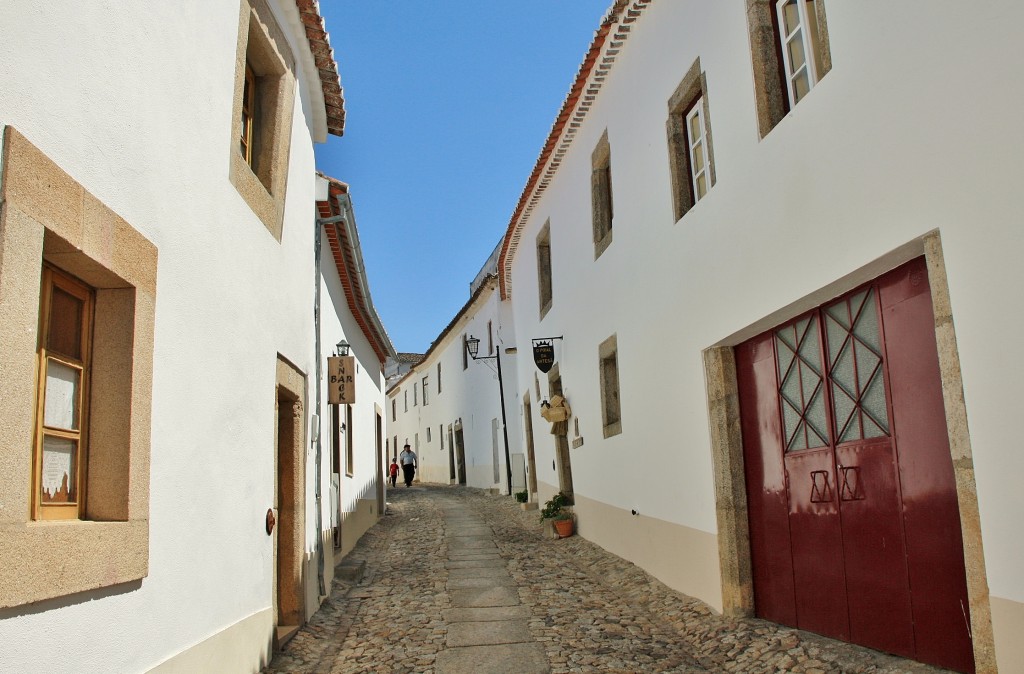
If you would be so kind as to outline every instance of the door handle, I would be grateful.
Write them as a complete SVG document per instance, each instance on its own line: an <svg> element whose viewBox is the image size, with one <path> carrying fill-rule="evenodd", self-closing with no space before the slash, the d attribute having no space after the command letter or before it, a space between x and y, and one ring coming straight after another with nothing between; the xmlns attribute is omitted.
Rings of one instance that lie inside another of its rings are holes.
<svg viewBox="0 0 1024 674"><path fill-rule="evenodd" d="M855 501L866 499L861 481L860 466L844 466L838 463L840 482L840 501Z"/></svg>

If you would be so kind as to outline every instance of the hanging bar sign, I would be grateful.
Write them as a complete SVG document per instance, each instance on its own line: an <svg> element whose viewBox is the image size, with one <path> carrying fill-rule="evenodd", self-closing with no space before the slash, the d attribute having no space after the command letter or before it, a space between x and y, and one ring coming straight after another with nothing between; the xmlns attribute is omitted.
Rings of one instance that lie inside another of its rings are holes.
<svg viewBox="0 0 1024 674"><path fill-rule="evenodd" d="M541 372L546 373L550 371L554 364L555 358L553 342L549 341L534 341L533 346L533 353L535 364Z"/></svg>
<svg viewBox="0 0 1024 674"><path fill-rule="evenodd" d="M356 402L355 377L355 356L337 356L328 358L328 404L351 404Z"/></svg>

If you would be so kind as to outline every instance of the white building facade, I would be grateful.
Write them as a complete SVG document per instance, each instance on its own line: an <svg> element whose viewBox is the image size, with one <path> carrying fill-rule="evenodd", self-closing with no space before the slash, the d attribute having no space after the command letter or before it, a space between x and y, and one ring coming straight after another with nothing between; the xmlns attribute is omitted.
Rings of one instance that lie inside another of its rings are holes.
<svg viewBox="0 0 1024 674"><path fill-rule="evenodd" d="M391 445L398 453L407 442L418 456L419 470L417 479L426 482L462 485L508 493L510 465L513 490L522 489L526 482L526 463L521 447L520 423L515 397L516 351L509 307L499 301L496 276L492 274L479 280L469 301L437 338L422 360L388 390ZM467 345L471 338L478 340L476 360L470 355ZM503 419L501 401L502 389L505 395L505 414ZM498 357L501 357L502 378L498 378Z"/></svg>
<svg viewBox="0 0 1024 674"><path fill-rule="evenodd" d="M515 342L523 353L535 338L558 336L555 368L541 375L527 356L518 357L518 399L527 405L523 446L534 444L541 501L560 488L574 496L580 534L641 566L674 588L732 614L752 614L962 671L1021 671L1024 618L1024 543L1016 533L1024 502L1014 481L1024 462L1011 439L1018 366L991 343L992 335L1016 335L1022 326L1012 304L1024 286L1014 194L1024 142L1012 114L1024 98L1014 44L1024 9L1009 0L976 8L952 4L812 1L683 2L638 0L615 3L597 35L510 224L499 264L502 297L514 308ZM552 437L537 402L564 395L573 414L564 435ZM971 84L968 116L949 97L953 83ZM966 121L971 142L957 140Z"/></svg>
<svg viewBox="0 0 1024 674"><path fill-rule="evenodd" d="M0 29L0 122L4 147L0 165L0 337L4 395L0 495L0 636L5 644L1 668L12 671L63 671L71 661L78 672L256 671L269 660L271 648L315 612L330 585L334 551L330 452L316 452L320 418L330 418L314 397L320 368L312 310L318 285L332 295L343 269L319 277L314 250L318 221L314 145L343 132L344 112L336 66L316 3L266 0L191 3L48 6L19 1L6 3ZM323 339L347 338L362 367L353 433L360 449L351 479L341 478L339 513L366 512L354 519L353 534L369 525L365 499L376 503L377 422L383 403L382 353L393 348L341 301L325 302Z"/></svg>

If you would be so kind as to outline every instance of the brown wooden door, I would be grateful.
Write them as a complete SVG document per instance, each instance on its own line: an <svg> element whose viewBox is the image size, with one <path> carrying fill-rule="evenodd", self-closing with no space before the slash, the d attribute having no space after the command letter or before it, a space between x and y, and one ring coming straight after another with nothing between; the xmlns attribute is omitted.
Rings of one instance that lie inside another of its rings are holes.
<svg viewBox="0 0 1024 674"><path fill-rule="evenodd" d="M961 537L943 408L927 276L922 257L871 283L736 348L757 611L762 617L897 654L964 671L973 671Z"/></svg>

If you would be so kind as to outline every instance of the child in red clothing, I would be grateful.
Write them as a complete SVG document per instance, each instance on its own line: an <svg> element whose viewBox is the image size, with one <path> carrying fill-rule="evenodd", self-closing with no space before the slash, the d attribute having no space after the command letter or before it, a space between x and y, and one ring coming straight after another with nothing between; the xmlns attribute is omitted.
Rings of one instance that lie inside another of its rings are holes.
<svg viewBox="0 0 1024 674"><path fill-rule="evenodd" d="M398 464L394 458L389 467L389 475L390 483L391 487L395 487L399 470Z"/></svg>

